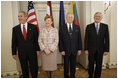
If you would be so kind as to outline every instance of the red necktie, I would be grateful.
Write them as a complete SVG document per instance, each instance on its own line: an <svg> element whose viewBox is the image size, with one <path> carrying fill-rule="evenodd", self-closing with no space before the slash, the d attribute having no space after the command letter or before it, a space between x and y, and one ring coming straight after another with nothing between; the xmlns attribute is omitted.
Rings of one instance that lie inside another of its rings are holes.
<svg viewBox="0 0 118 79"><path fill-rule="evenodd" d="M26 29L24 24L23 26L23 32L24 40L26 40Z"/></svg>

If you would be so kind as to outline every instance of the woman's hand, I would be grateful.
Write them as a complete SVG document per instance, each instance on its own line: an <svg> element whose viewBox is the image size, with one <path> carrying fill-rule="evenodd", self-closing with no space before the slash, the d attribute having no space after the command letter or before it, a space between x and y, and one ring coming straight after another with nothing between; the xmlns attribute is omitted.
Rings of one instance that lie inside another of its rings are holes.
<svg viewBox="0 0 118 79"><path fill-rule="evenodd" d="M49 50L44 50L46 54L50 54L52 52Z"/></svg>

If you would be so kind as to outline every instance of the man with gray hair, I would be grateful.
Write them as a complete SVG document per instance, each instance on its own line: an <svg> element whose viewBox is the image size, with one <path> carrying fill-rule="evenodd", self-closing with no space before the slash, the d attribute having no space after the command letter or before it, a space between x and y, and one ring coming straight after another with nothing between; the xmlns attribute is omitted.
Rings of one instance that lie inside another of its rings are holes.
<svg viewBox="0 0 118 79"><path fill-rule="evenodd" d="M28 23L27 22L27 15L24 11L20 11L18 14L18 19L20 23L20 24L15 26L14 28L13 26L12 33L12 55L15 60L17 59L17 55L16 52L18 49L18 56L20 61L22 72L24 78L28 78L29 76L29 70L30 68L31 74L31 75L34 79L35 78L38 76L38 66L37 55L39 55L40 47L39 49L38 40L38 31L35 25ZM29 63L29 67L28 66Z"/></svg>
<svg viewBox="0 0 118 79"><path fill-rule="evenodd" d="M84 44L85 48L85 54L88 55L89 64L88 66L89 68L88 70L89 78L95 77L93 78L100 78L101 74L102 67L103 55L107 55L109 51L109 34L108 25L103 23L101 23L102 17L102 13L100 12L96 12L94 15L94 20L95 22L91 24L87 25L85 35L85 46ZM94 63L96 64L95 71L94 70Z"/></svg>
<svg viewBox="0 0 118 79"><path fill-rule="evenodd" d="M80 27L77 25L73 24L74 17L73 13L69 13L71 12L67 13L66 17L67 21L67 24L66 24L61 27L60 26L59 33L59 50L62 56L63 54L64 58L64 77L66 78L70 78L68 77L72 78L75 78L75 74L76 70L75 71L76 65L76 59L77 55L80 55L81 54L82 46L81 36ZM70 77L69 74L69 69L70 71Z"/></svg>

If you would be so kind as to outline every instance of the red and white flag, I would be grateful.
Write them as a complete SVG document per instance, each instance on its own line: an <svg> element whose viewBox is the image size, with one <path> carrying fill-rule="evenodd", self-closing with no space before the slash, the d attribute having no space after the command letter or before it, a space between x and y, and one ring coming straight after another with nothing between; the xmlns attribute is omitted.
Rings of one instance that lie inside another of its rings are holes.
<svg viewBox="0 0 118 79"><path fill-rule="evenodd" d="M33 24L37 26L37 29L39 33L39 28L38 23L35 12L33 2L32 1L28 1L28 17L27 22Z"/></svg>
<svg viewBox="0 0 118 79"><path fill-rule="evenodd" d="M53 17L52 10L51 1L47 1L47 14L45 14ZM54 19L53 22L52 26L54 27Z"/></svg>

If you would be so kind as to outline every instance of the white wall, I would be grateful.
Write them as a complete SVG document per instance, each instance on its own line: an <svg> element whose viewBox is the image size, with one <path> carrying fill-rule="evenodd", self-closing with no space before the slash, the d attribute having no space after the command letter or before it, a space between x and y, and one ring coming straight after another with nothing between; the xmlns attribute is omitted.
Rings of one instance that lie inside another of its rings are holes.
<svg viewBox="0 0 118 79"><path fill-rule="evenodd" d="M12 57L11 46L11 42L12 28L14 25L13 26L14 20L13 22L14 17L13 19L14 14L13 16L14 12L13 14L13 9L12 2L6 2L2 1L1 4L1 73L4 75L8 74L6 73L12 74L17 73L16 62Z"/></svg>
<svg viewBox="0 0 118 79"><path fill-rule="evenodd" d="M79 15L78 13L79 17L79 19L81 31L82 41L82 49L83 47L82 53L78 58L79 63L85 68L87 69L88 65L88 56L85 55L84 50L84 43L85 33L86 25L90 23L91 15L90 14L91 8L90 4L91 5L89 1L88 2L84 1L80 1L80 3L79 1L77 7L79 7L78 11Z"/></svg>
<svg viewBox="0 0 118 79"><path fill-rule="evenodd" d="M111 6L112 4L110 11L111 9L110 14L111 12L110 16L111 14L109 21L110 19L110 29L109 27L110 31L110 51L108 65L109 63L109 68L114 68L115 67L116 69L117 65L117 3L118 2L114 1L112 3L111 1Z"/></svg>

